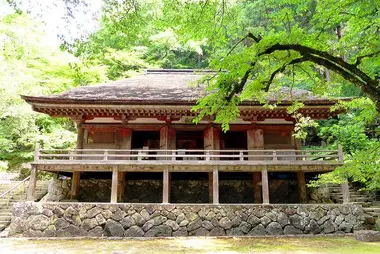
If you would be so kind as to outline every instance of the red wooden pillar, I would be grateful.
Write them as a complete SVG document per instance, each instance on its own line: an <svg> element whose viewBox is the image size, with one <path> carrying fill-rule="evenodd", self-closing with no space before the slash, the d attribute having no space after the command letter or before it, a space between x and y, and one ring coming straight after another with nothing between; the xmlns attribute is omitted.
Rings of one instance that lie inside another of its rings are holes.
<svg viewBox="0 0 380 254"><path fill-rule="evenodd" d="M176 133L175 129L171 128L170 126L166 125L167 126L163 126L160 130L160 149L163 150L175 150L176 148ZM165 169L163 172L163 203L170 203L171 181L171 173L167 170L169 169ZM173 153L170 152L166 153L160 153L162 154L166 154L170 155ZM164 158L162 159L166 159L168 158Z"/></svg>
<svg viewBox="0 0 380 254"><path fill-rule="evenodd" d="M204 130L204 150L220 150L220 130L212 126ZM209 181L208 180L209 189L208 187L209 193L209 202L212 203L219 202L219 200L214 200L215 192L219 187L220 186L215 186L215 184L219 185L219 181L215 178L216 175L214 171L208 173L208 177ZM219 158L210 158L213 160L217 160ZM216 154L215 152L212 154Z"/></svg>
<svg viewBox="0 0 380 254"><path fill-rule="evenodd" d="M252 130L247 130L247 146L248 150L263 150L264 148L264 141L263 130L261 129L250 129ZM262 184L261 180L262 176L261 172L253 172L253 182L254 202L257 203L261 203L262 201L262 188L261 184ZM254 160L256 158L249 158L250 160ZM249 154L254 154L258 154L253 152Z"/></svg>

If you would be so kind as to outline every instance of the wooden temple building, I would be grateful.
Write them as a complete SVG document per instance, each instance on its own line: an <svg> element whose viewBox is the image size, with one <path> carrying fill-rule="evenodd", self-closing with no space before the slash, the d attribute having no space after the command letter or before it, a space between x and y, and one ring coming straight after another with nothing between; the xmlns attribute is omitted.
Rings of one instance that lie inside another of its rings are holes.
<svg viewBox="0 0 380 254"><path fill-rule="evenodd" d="M109 202L114 203L132 201L125 198L128 191L125 187L129 179L154 179L160 182L158 203L175 203L175 189L172 185L176 179L199 179L206 182L208 199L202 202L217 204L224 202L220 198L223 194L220 185L224 180L249 181L251 188L249 201L229 199L233 203L249 202L258 204L281 203L308 203L306 182L319 173L332 171L343 163L343 150L302 150L301 142L292 136L296 122L287 111L287 107L292 104L289 95L279 101L273 97L278 106L273 109L264 108L258 101L245 101L239 106L240 118L230 124L230 131L224 133L219 124L213 122L212 118L204 119L196 125L192 121L197 113L191 110L203 93L203 86L196 83L205 74L191 70L147 70L146 74L105 84L76 88L60 94L47 96L21 96L24 100L32 106L33 110L55 117L67 117L76 122L78 131L76 149L60 150L48 150L37 147L32 169L30 184L28 194L28 200L35 200L35 188L37 171L55 172L71 177L71 198L76 199L81 191L80 182L84 179L108 179L111 184ZM304 90L293 90L292 98L304 103L301 113L314 119L325 119L337 115L329 109L337 101L315 96ZM285 198L277 199L271 189L271 179L293 180L295 189L287 190L292 195L296 194L297 199L289 200ZM348 188L345 184L342 188L344 195L344 201L348 202Z"/></svg>

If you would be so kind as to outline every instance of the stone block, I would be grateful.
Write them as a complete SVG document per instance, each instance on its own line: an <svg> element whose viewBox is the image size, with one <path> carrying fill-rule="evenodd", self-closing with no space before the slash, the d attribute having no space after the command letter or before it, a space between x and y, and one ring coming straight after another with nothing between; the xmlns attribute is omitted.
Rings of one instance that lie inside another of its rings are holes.
<svg viewBox="0 0 380 254"><path fill-rule="evenodd" d="M168 237L172 235L172 229L170 226L166 225L158 225L160 226L155 226L146 232L144 236L147 237Z"/></svg>
<svg viewBox="0 0 380 254"><path fill-rule="evenodd" d="M248 235L266 235L267 233L264 226L260 224L258 224L258 225L252 228L248 233Z"/></svg>
<svg viewBox="0 0 380 254"><path fill-rule="evenodd" d="M380 231L368 230L361 230L354 232L355 239L359 241L368 242L380 242Z"/></svg>
<svg viewBox="0 0 380 254"><path fill-rule="evenodd" d="M225 230L223 228L219 227L217 227L213 228L210 232L210 236L224 236L225 234Z"/></svg>
<svg viewBox="0 0 380 254"><path fill-rule="evenodd" d="M267 231L269 235L280 235L284 234L283 230L281 226L278 222L271 222L271 224L270 222L266 228L266 232Z"/></svg>
<svg viewBox="0 0 380 254"><path fill-rule="evenodd" d="M124 236L124 230L123 226L119 223L111 219L108 219L105 226L106 231L110 233L111 236L120 237Z"/></svg>
<svg viewBox="0 0 380 254"><path fill-rule="evenodd" d="M144 232L140 227L136 226L132 226L127 230L125 231L124 236L129 237L142 237L144 236Z"/></svg>
<svg viewBox="0 0 380 254"><path fill-rule="evenodd" d="M223 218L219 220L219 224L222 228L226 229L230 229L232 227L232 223L230 219L227 217L223 217Z"/></svg>

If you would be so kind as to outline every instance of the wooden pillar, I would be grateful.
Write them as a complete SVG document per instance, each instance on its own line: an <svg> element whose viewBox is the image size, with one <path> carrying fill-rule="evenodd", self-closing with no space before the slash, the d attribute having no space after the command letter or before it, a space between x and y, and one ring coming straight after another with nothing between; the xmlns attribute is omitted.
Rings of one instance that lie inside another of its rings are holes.
<svg viewBox="0 0 380 254"><path fill-rule="evenodd" d="M119 173L117 168L113 168L112 175L112 179L111 194L111 198L110 202L112 203L116 203L119 201L117 200L118 194L118 188L119 182L118 177L119 179Z"/></svg>
<svg viewBox="0 0 380 254"><path fill-rule="evenodd" d="M247 149L250 150L263 150L264 148L264 134L262 129L250 129L252 130L247 130ZM261 181L261 173L259 172L253 172L253 187L254 199L254 203L261 203L262 201L262 193L261 188L262 190ZM249 153L249 155L253 155L258 154L253 151L253 152ZM255 160L255 158L248 158L248 160Z"/></svg>
<svg viewBox="0 0 380 254"><path fill-rule="evenodd" d="M297 174L297 182L298 186L299 202L302 203L307 203L307 197L306 186L305 173L302 171L298 171Z"/></svg>
<svg viewBox="0 0 380 254"><path fill-rule="evenodd" d="M71 199L77 199L79 193L80 179L80 171L73 171L72 176L71 194Z"/></svg>
<svg viewBox="0 0 380 254"><path fill-rule="evenodd" d="M213 169L213 174L212 172L213 176L213 204L219 204L219 180L218 171L217 169Z"/></svg>
<svg viewBox="0 0 380 254"><path fill-rule="evenodd" d="M209 203L213 203L213 172L209 172L208 175L208 189Z"/></svg>
<svg viewBox="0 0 380 254"><path fill-rule="evenodd" d="M35 165L32 165L30 178L29 181L29 185L27 195L27 201L34 201L36 198L36 191L37 173L37 169Z"/></svg>
<svg viewBox="0 0 380 254"><path fill-rule="evenodd" d="M170 175L168 170L166 167L163 172L163 202L164 204L168 204L170 201Z"/></svg>
<svg viewBox="0 0 380 254"><path fill-rule="evenodd" d="M350 202L349 193L349 185L347 181L343 183L341 187L343 200L343 204L346 204Z"/></svg>
<svg viewBox="0 0 380 254"><path fill-rule="evenodd" d="M212 126L204 130L203 134L204 140L204 150L220 150L220 130ZM212 203L214 202L213 198L214 194L214 175L213 171L208 173L209 185L209 202ZM218 160L218 158L211 158L211 160ZM212 154L216 154L215 152Z"/></svg>
<svg viewBox="0 0 380 254"><path fill-rule="evenodd" d="M263 204L269 204L269 186L268 175L267 168L263 168L261 172L262 176L262 196Z"/></svg>
<svg viewBox="0 0 380 254"><path fill-rule="evenodd" d="M264 149L264 133L262 129L250 129L252 130L247 130L247 145L249 150L260 150Z"/></svg>
<svg viewBox="0 0 380 254"><path fill-rule="evenodd" d="M261 182L261 173L259 172L253 172L253 181L254 199L254 203L262 203L262 196L261 187L262 189Z"/></svg>
<svg viewBox="0 0 380 254"><path fill-rule="evenodd" d="M176 133L175 129L171 128L170 126L166 125L167 126L163 126L160 130L160 149L163 150L175 150L176 148ZM170 201L171 179L171 174L168 170L167 167L163 172L163 203L169 203ZM161 158L164 160L167 158ZM168 153L166 154L170 154L172 153Z"/></svg>
<svg viewBox="0 0 380 254"><path fill-rule="evenodd" d="M117 133L118 136L117 141L117 148L120 149L130 150L131 149L132 135L132 130L128 128L122 128L124 129L120 129Z"/></svg>
<svg viewBox="0 0 380 254"><path fill-rule="evenodd" d="M297 139L294 135L294 131L293 131L290 133L291 137L291 144L294 148L296 150L301 150L302 148L302 140L298 138Z"/></svg>
<svg viewBox="0 0 380 254"><path fill-rule="evenodd" d="M176 133L175 129L171 128L170 126L166 125L167 126L163 126L160 130L160 149L165 150L172 150L176 149Z"/></svg>
<svg viewBox="0 0 380 254"><path fill-rule="evenodd" d="M84 128L82 128L81 124L77 124L77 139L76 148L79 149L83 149L84 141Z"/></svg>
<svg viewBox="0 0 380 254"><path fill-rule="evenodd" d="M220 133L219 129L216 128L212 126L204 130L204 150L219 150L220 148Z"/></svg>
<svg viewBox="0 0 380 254"><path fill-rule="evenodd" d="M119 172L118 179L118 201L121 202L124 200L125 184L125 172Z"/></svg>

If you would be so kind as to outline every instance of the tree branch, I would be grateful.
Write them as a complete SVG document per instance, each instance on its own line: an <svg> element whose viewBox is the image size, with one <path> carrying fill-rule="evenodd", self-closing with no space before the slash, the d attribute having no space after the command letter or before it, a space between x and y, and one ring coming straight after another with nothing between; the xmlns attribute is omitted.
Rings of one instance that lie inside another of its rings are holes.
<svg viewBox="0 0 380 254"><path fill-rule="evenodd" d="M247 35L247 37L251 38L257 43L259 43L262 39L261 35L258 35L257 37L253 35L253 34L249 32Z"/></svg>
<svg viewBox="0 0 380 254"><path fill-rule="evenodd" d="M278 43L271 46L264 51L258 54L258 56L260 56L270 54L276 51L293 50L298 52L302 55L309 54L313 54L326 59L344 68L360 78L361 79L366 83L370 83L373 82L373 79L359 69L354 65L346 62L342 59L338 57L336 57L326 52L297 44L278 44Z"/></svg>
<svg viewBox="0 0 380 254"><path fill-rule="evenodd" d="M308 57L306 56L302 56L302 57L291 60L290 62L285 64L279 68L277 69L273 72L272 73L269 80L266 82L266 86L264 90L267 92L269 91L270 86L272 83L274 79L277 74L284 71L287 66L294 64L303 62L308 61Z"/></svg>
<svg viewBox="0 0 380 254"><path fill-rule="evenodd" d="M354 64L352 65L356 67L361 63L361 61L365 58L370 57L380 54L380 51L376 51L378 52L375 52L365 55L357 57L357 58Z"/></svg>

